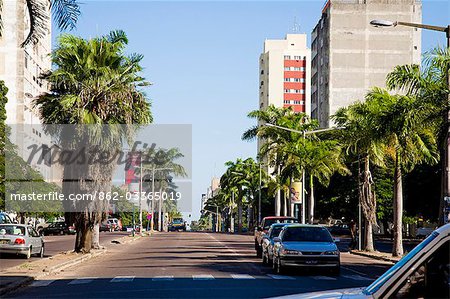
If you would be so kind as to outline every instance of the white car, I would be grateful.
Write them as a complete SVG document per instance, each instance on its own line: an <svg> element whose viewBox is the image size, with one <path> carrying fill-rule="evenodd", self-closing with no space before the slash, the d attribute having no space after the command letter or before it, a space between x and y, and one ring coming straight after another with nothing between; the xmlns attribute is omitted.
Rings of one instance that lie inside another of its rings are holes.
<svg viewBox="0 0 450 299"><path fill-rule="evenodd" d="M36 254L40 257L44 257L44 241L41 235L38 234L35 229L28 225L18 224L0 224L0 253L9 253L13 254L22 255L28 259L32 254Z"/></svg>
<svg viewBox="0 0 450 299"><path fill-rule="evenodd" d="M319 299L332 298L442 298L450 298L449 290L450 284L449 276L450 266L449 260L450 246L450 224L446 224L433 232L422 242L369 286L365 288L343 289L291 295L280 297L285 299L296 298L315 298Z"/></svg>

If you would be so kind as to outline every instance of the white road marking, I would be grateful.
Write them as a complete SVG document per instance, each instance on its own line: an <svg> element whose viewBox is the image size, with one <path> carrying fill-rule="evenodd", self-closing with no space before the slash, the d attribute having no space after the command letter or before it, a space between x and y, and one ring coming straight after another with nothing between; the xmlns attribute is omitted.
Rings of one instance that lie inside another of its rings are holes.
<svg viewBox="0 0 450 299"><path fill-rule="evenodd" d="M41 287L50 285L51 283L55 281L56 280L36 280L38 281L34 281L31 285L33 287Z"/></svg>
<svg viewBox="0 0 450 299"><path fill-rule="evenodd" d="M291 276L278 275L272 274L268 274L266 275L274 279L281 280L295 280L295 278Z"/></svg>
<svg viewBox="0 0 450 299"><path fill-rule="evenodd" d="M195 280L211 280L215 279L213 275L203 274L205 275L192 275L192 278Z"/></svg>
<svg viewBox="0 0 450 299"><path fill-rule="evenodd" d="M340 275L343 277L354 280L371 280L369 281L375 280L368 277L366 277L359 275Z"/></svg>
<svg viewBox="0 0 450 299"><path fill-rule="evenodd" d="M231 274L232 278L235 279L254 279L256 278L248 274Z"/></svg>
<svg viewBox="0 0 450 299"><path fill-rule="evenodd" d="M111 281L110 279L110 282L132 282L134 280L135 276L118 276L114 277Z"/></svg>
<svg viewBox="0 0 450 299"><path fill-rule="evenodd" d="M75 279L68 283L68 284L72 285L85 284L92 282L95 279L97 279L97 277L87 277L85 278L79 278Z"/></svg>
<svg viewBox="0 0 450 299"><path fill-rule="evenodd" d="M337 278L325 276L311 276L311 278L318 280L337 280Z"/></svg>
<svg viewBox="0 0 450 299"><path fill-rule="evenodd" d="M174 280L174 276L156 276L152 278L152 281L167 281Z"/></svg>

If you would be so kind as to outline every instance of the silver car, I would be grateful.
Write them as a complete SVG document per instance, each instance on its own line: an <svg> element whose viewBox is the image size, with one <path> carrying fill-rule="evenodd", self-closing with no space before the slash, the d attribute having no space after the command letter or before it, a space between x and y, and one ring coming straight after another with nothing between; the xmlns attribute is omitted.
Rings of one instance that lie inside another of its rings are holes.
<svg viewBox="0 0 450 299"><path fill-rule="evenodd" d="M285 226L280 233L279 237L274 237L273 264L274 272L281 273L287 267L310 267L327 269L331 270L332 274L338 275L340 271L340 253L330 233L325 227L314 225L292 224L294 225Z"/></svg>
<svg viewBox="0 0 450 299"><path fill-rule="evenodd" d="M41 257L44 257L44 241L42 236L32 227L28 225L16 224L0 224L0 253L9 253L21 255L24 255L27 259L31 257L32 254L36 254Z"/></svg>
<svg viewBox="0 0 450 299"><path fill-rule="evenodd" d="M288 223L276 223L271 225L269 231L265 234L263 235L261 244L262 250L262 263L265 265L271 265L273 260L273 252L274 238L279 236L280 233L284 226L289 225L291 225Z"/></svg>

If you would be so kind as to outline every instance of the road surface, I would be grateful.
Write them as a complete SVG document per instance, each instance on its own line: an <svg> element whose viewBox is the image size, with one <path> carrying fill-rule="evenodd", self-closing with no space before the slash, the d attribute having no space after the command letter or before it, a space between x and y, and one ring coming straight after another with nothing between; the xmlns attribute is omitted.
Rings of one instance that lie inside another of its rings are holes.
<svg viewBox="0 0 450 299"><path fill-rule="evenodd" d="M339 277L328 276L324 273L313 271L306 272L298 270L291 271L285 275L274 275L271 268L263 266L255 256L253 236L188 232L179 232L175 233L161 233L148 238L143 238L129 245L111 248L107 254L67 270L57 275L49 276L42 280L33 282L30 286L9 296L15 298L145 298L153 297L162 298L259 298L330 289L366 286L389 268L389 263L375 261L368 258L342 253L341 257L342 269Z"/></svg>

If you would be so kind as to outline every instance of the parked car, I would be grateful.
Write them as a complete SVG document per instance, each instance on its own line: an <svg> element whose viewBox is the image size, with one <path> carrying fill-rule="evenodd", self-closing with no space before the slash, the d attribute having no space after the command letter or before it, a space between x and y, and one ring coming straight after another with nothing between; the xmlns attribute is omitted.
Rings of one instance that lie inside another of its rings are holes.
<svg viewBox="0 0 450 299"><path fill-rule="evenodd" d="M111 228L111 231L120 231L122 230L122 226L120 222L117 218L109 218L107 221L107 225L108 223Z"/></svg>
<svg viewBox="0 0 450 299"><path fill-rule="evenodd" d="M276 224L272 224L267 234L264 234L262 238L262 261L263 265L272 264L273 256L273 247L274 243L273 238L278 237L283 227L290 224L284 223L274 223Z"/></svg>
<svg viewBox="0 0 450 299"><path fill-rule="evenodd" d="M274 238L273 255L273 268L276 273L282 273L286 267L315 267L327 269L336 275L340 273L340 253L330 233L325 227L317 225L293 224L294 225L284 226L279 236Z"/></svg>
<svg viewBox="0 0 450 299"><path fill-rule="evenodd" d="M449 298L449 279L450 263L449 259L450 245L450 224L446 224L436 230L381 276L370 285L364 288L356 288L332 290L318 292L297 294L279 297L277 298L313 298L320 299L343 298L445 298Z"/></svg>
<svg viewBox="0 0 450 299"><path fill-rule="evenodd" d="M0 213L0 224L4 224L13 223L13 222L9 216L8 214L1 212Z"/></svg>
<svg viewBox="0 0 450 299"><path fill-rule="evenodd" d="M44 257L44 241L41 235L39 235L35 229L28 225L18 224L0 224L0 253L9 253L26 256L27 259L31 257L32 254L36 254L41 257Z"/></svg>
<svg viewBox="0 0 450 299"><path fill-rule="evenodd" d="M111 227L110 223L106 222L107 223L102 223L100 226L99 231L102 232L112 232L112 225Z"/></svg>
<svg viewBox="0 0 450 299"><path fill-rule="evenodd" d="M349 226L346 224L342 224L342 223L340 224L336 224L332 226L328 227L329 232L334 236L351 236L351 232Z"/></svg>
<svg viewBox="0 0 450 299"><path fill-rule="evenodd" d="M75 234L76 232L75 228L76 227L67 225L65 222L55 222L50 224L45 228L42 231L43 235L54 235L58 234L62 235L67 234Z"/></svg>
<svg viewBox="0 0 450 299"><path fill-rule="evenodd" d="M270 216L262 219L261 224L261 225L256 228L255 231L254 238L255 236L255 248L257 257L262 257L262 239L263 235L267 233L271 225L275 223L297 223L298 221L297 219L293 217L283 216Z"/></svg>

